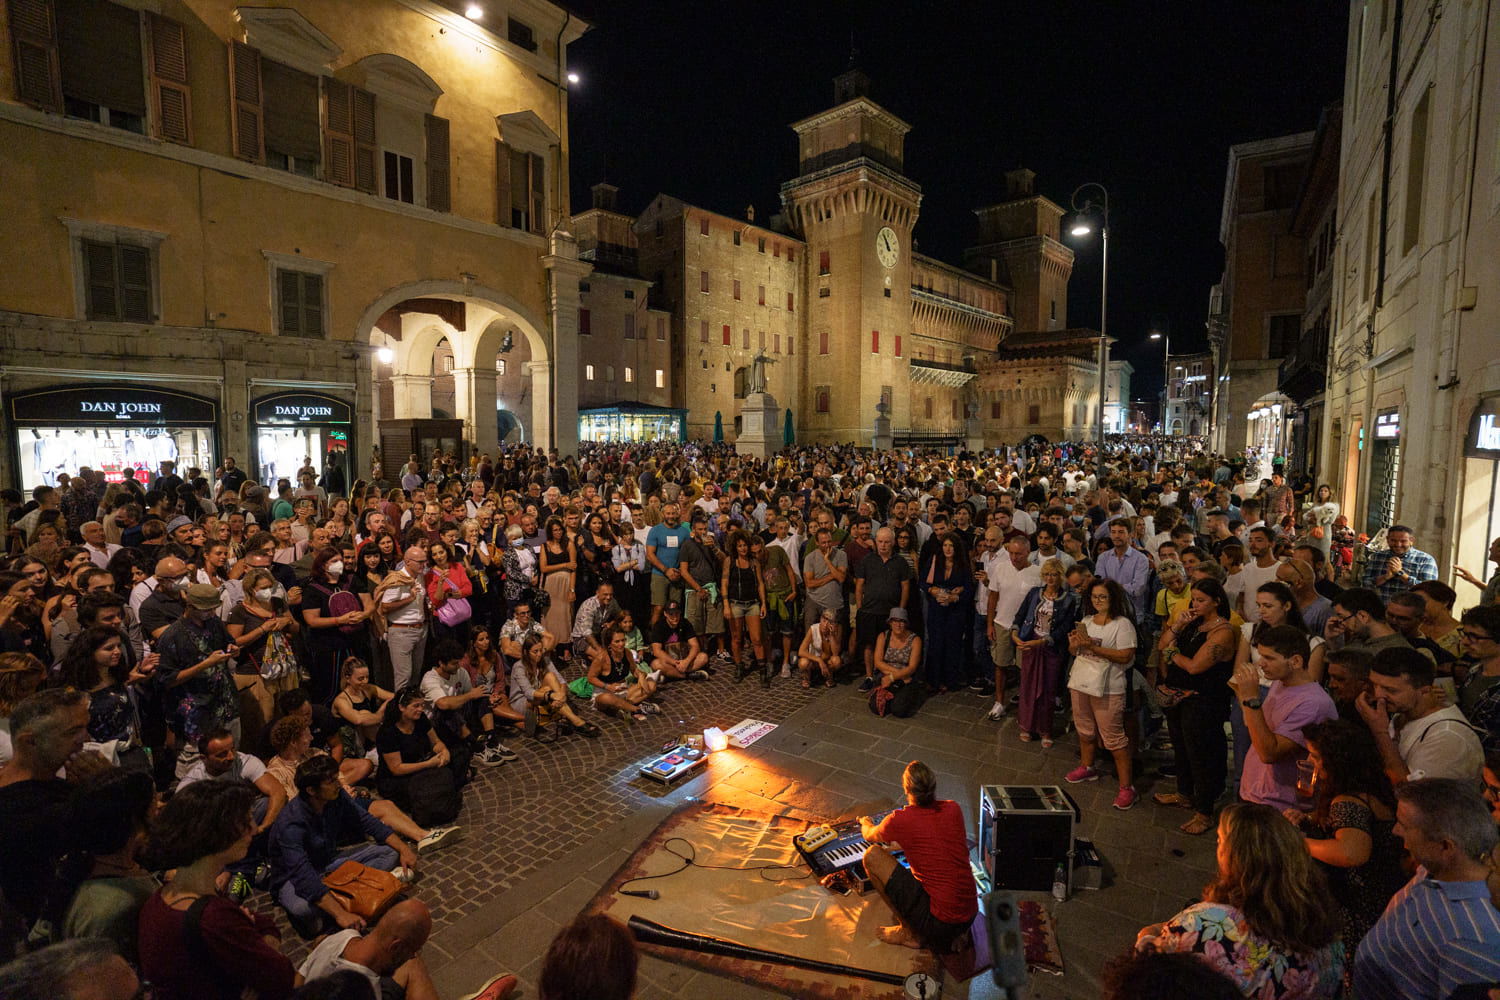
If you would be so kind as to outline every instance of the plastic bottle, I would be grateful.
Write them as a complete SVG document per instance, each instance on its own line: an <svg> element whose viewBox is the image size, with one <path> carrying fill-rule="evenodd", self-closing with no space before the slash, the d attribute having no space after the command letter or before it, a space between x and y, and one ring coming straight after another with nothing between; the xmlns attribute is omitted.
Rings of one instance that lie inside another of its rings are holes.
<svg viewBox="0 0 1500 1000"><path fill-rule="evenodd" d="M1052 894L1055 900L1059 902L1064 901L1067 897L1068 892L1067 887L1067 878L1064 865L1060 863L1056 866L1052 888Z"/></svg>

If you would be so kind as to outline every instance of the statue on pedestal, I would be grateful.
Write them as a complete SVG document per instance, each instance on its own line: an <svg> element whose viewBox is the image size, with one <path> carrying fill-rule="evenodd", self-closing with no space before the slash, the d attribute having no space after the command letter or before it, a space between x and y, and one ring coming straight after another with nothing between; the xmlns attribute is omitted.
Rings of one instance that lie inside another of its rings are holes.
<svg viewBox="0 0 1500 1000"><path fill-rule="evenodd" d="M767 389L765 365L777 363L776 359L767 356L763 348L758 350L752 361L746 388L747 394L758 393L765 393Z"/></svg>

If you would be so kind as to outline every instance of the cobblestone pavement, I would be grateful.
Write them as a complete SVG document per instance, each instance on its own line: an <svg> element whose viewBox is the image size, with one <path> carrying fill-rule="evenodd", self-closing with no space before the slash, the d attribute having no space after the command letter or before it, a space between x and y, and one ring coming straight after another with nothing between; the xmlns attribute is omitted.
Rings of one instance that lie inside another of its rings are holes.
<svg viewBox="0 0 1500 1000"><path fill-rule="evenodd" d="M547 743L520 737L509 743L521 757L499 768L481 768L458 819L468 836L456 847L426 857L415 893L433 908L435 928L425 953L443 997L463 996L500 970L522 977L525 997L534 997L541 955L559 927L577 913L647 834L671 811L690 797L732 799L737 804L819 820L900 798L900 770L914 756L925 760L939 776L939 794L960 801L972 830L980 784L1058 784L1076 761L1076 742L1070 734L1044 752L1038 743L1020 743L1010 717L998 724L982 719L989 700L958 692L932 699L910 720L876 718L853 687L803 690L796 679L776 679L768 690L752 678L736 684L727 670L707 681L674 683L663 690L664 713L643 724L603 719L604 736L593 741L577 735ZM1106 861L1106 887L1099 892L1081 892L1053 909L1067 974L1033 976L1030 997L1096 998L1102 964L1132 942L1139 926L1166 918L1197 897L1213 868L1213 837L1187 837L1175 829L1186 815L1151 804L1149 779L1136 781L1143 800L1127 814L1109 808L1117 786L1109 777L1070 789L1084 813L1079 835L1091 836ZM639 776L640 761L672 735L732 724L747 717L776 722L781 727L749 749L715 755L703 773L669 788ZM733 998L773 995L705 973L648 958L643 962L640 998ZM983 976L968 985L948 984L943 996L980 998L998 995ZM306 950L288 930L285 940L299 959Z"/></svg>

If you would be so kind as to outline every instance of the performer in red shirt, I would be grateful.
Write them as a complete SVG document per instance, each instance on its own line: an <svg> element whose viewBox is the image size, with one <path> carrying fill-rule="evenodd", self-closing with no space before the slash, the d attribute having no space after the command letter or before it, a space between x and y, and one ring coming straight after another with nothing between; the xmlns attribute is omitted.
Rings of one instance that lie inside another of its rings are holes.
<svg viewBox="0 0 1500 1000"><path fill-rule="evenodd" d="M861 833L870 844L862 859L871 883L897 917L897 925L881 928L877 934L886 943L928 948L939 954L949 952L969 927L977 912L977 889L971 871L965 823L960 806L955 801L936 799L936 776L922 761L911 761L905 769L902 782L908 805L892 813L877 825L868 816L860 818ZM911 868L903 867L883 844L898 842Z"/></svg>

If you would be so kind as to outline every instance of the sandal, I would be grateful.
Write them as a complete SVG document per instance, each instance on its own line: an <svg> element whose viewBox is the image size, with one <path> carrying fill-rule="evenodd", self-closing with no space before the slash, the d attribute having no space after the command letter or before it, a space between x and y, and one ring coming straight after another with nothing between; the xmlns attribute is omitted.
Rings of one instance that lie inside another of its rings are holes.
<svg viewBox="0 0 1500 1000"><path fill-rule="evenodd" d="M575 727L578 732L589 738L597 738L602 735L602 731L598 725L592 722L587 722L579 727Z"/></svg>
<svg viewBox="0 0 1500 1000"><path fill-rule="evenodd" d="M1191 819L1179 827L1180 832L1194 836L1203 834L1214 828L1215 824L1213 818L1195 813Z"/></svg>
<svg viewBox="0 0 1500 1000"><path fill-rule="evenodd" d="M637 710L629 714L630 720L636 723L640 723L648 721L648 717L645 712Z"/></svg>
<svg viewBox="0 0 1500 1000"><path fill-rule="evenodd" d="M804 675L801 680L801 687L804 689L810 689L811 685L810 678Z"/></svg>
<svg viewBox="0 0 1500 1000"><path fill-rule="evenodd" d="M1192 808L1192 803L1186 796L1176 792L1160 792L1152 794L1153 801L1162 806L1181 808Z"/></svg>
<svg viewBox="0 0 1500 1000"><path fill-rule="evenodd" d="M1027 731L1022 731L1018 734L1019 738L1022 742L1031 742L1033 738L1032 734Z"/></svg>
<svg viewBox="0 0 1500 1000"><path fill-rule="evenodd" d="M1054 745L1054 740L1049 736L1041 738L1041 747L1044 749L1051 749Z"/></svg>

